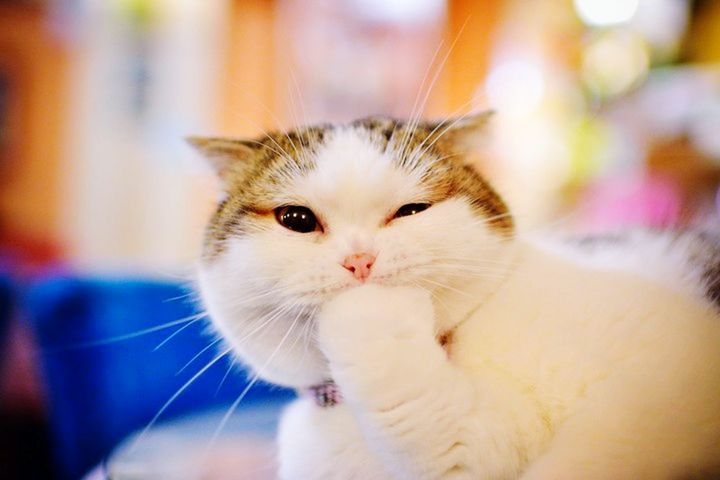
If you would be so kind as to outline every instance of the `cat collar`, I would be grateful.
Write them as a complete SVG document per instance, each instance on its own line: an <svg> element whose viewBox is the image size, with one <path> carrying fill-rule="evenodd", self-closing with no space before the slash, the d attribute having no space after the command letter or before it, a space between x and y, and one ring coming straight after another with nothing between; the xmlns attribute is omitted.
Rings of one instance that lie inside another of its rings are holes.
<svg viewBox="0 0 720 480"><path fill-rule="evenodd" d="M322 383L317 385L311 386L306 389L307 393L313 398L317 406L324 408L331 407L341 403L342 399L342 395L339 388L335 382L331 380L327 380Z"/></svg>

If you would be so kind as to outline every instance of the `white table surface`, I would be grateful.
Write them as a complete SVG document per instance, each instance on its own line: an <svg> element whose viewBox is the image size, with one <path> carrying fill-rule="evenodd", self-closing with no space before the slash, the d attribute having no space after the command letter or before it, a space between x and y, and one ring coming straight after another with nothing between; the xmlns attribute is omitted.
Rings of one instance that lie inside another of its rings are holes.
<svg viewBox="0 0 720 480"><path fill-rule="evenodd" d="M212 440L226 412L222 410L208 412L186 417L156 426L141 437L136 433L120 444L109 458L104 469L100 468L85 479L107 478L114 480L262 480L275 478L276 466L275 460L274 439L277 423L282 404L275 403L263 406L246 406L230 417L220 433Z"/></svg>

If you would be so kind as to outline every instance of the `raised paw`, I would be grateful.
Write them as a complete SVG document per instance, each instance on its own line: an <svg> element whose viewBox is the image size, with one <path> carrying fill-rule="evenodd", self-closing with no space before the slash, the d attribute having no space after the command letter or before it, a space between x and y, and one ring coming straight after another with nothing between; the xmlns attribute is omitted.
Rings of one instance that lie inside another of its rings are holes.
<svg viewBox="0 0 720 480"><path fill-rule="evenodd" d="M411 287L390 287L369 284L343 292L325 305L318 316L318 335L321 348L331 355L336 349L344 350L356 348L360 343L369 351L372 345L386 344L419 336L434 337L434 312L430 295L424 290Z"/></svg>

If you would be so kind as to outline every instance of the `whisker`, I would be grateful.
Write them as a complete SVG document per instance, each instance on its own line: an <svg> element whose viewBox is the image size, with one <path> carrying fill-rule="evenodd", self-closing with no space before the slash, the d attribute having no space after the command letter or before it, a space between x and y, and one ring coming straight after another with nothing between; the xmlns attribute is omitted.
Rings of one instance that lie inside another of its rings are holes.
<svg viewBox="0 0 720 480"><path fill-rule="evenodd" d="M173 338L203 318L208 317L207 313L204 317L197 318L187 323L178 329L157 345L152 351L156 351L159 349Z"/></svg>
<svg viewBox="0 0 720 480"><path fill-rule="evenodd" d="M414 286L424 291L430 295L433 299L435 301L440 304L446 312L451 310L446 303L432 291L429 289L421 285L418 281L410 280L410 283Z"/></svg>
<svg viewBox="0 0 720 480"><path fill-rule="evenodd" d="M314 318L316 314L320 307L315 307L312 312L309 313L308 318L302 332L303 340L303 355L299 361L304 362L309 352L309 349L312 338L311 339L313 328L315 323Z"/></svg>
<svg viewBox="0 0 720 480"><path fill-rule="evenodd" d="M206 448L204 458L209 452L216 441L220 433L225 426L231 416L235 411L251 389L257 382L259 379L260 374L259 372L267 367L272 361L296 325L299 318L302 313L302 309L298 314L277 346L269 357L264 363L262 367L257 371L237 398L231 405L221 420L219 425L215 430Z"/></svg>
<svg viewBox="0 0 720 480"><path fill-rule="evenodd" d="M172 297L167 298L162 300L163 303L167 303L181 300L194 297L196 294L196 292L190 291L190 292Z"/></svg>
<svg viewBox="0 0 720 480"><path fill-rule="evenodd" d="M422 107L419 109L417 118L413 125L413 129L417 128L419 121L421 112L424 108L435 85L438 79L440 74L443 70L448 59L454 49L469 21L469 16L462 25L444 56L432 79L429 87L426 91L425 96L422 102ZM404 156L405 152L403 148L400 155Z"/></svg>
<svg viewBox="0 0 720 480"><path fill-rule="evenodd" d="M408 154L409 159L406 163L409 165L413 165L417 160L423 157L431 147L456 125L467 118L472 113L469 111L464 114L458 116L450 123L439 122L431 131L423 141L416 147L414 151ZM451 117L456 115L472 103L472 99L462 105L451 114ZM438 135L434 135L440 128L444 128ZM426 145L427 142L432 139L432 141Z"/></svg>
<svg viewBox="0 0 720 480"><path fill-rule="evenodd" d="M287 160L291 159L286 151L281 152L263 142L255 140L244 140L244 142L255 144L267 148L281 158Z"/></svg>
<svg viewBox="0 0 720 480"><path fill-rule="evenodd" d="M424 281L435 285L441 288L447 289L455 292L470 298L473 298L473 296L466 292L462 291L450 286L434 281L427 278L423 278L419 281Z"/></svg>
<svg viewBox="0 0 720 480"><path fill-rule="evenodd" d="M475 263L471 260L461 260L445 258L437 258L432 261L422 264L418 264L417 267L423 267L431 269L436 267L445 266L449 268L454 268L466 270L479 270L495 272L507 272L516 268L519 264L507 263L509 264L495 263L490 263L484 264L479 262Z"/></svg>
<svg viewBox="0 0 720 480"><path fill-rule="evenodd" d="M257 301L258 299L265 298L271 295L277 295L277 292L272 289L268 289L268 290L261 293L257 295L250 297L245 297L241 299L241 301L232 303L232 307L236 307Z"/></svg>
<svg viewBox="0 0 720 480"><path fill-rule="evenodd" d="M227 348L218 354L196 373L175 392L163 405L156 414L143 429L133 442L130 451L134 451L157 421L161 416L180 395L196 380L226 355L232 351L232 348Z"/></svg>
<svg viewBox="0 0 720 480"><path fill-rule="evenodd" d="M300 102L302 97L301 95L299 85L291 64L290 67L290 76L296 93L289 95L290 99L290 110L296 125L300 125L301 124L298 118L296 108L297 110L297 105L295 101L295 95L296 94ZM295 150L299 158L304 160L305 163L309 163L309 154L306 149L301 149L299 152L289 135L285 134ZM303 112L301 116L304 112L304 105L302 105Z"/></svg>
<svg viewBox="0 0 720 480"><path fill-rule="evenodd" d="M235 366L235 362L234 358L231 358L229 362L228 368L227 368L225 373L222 378L217 387L214 394L214 397L218 397L217 396L232 370Z"/></svg>
<svg viewBox="0 0 720 480"><path fill-rule="evenodd" d="M298 305L298 301L288 305L282 305L274 309L268 314L256 321L255 324L260 323L260 325L256 326L250 332L242 334L244 335L234 342L240 344L279 318L284 314L290 311Z"/></svg>
<svg viewBox="0 0 720 480"><path fill-rule="evenodd" d="M175 375L177 376L181 373L198 358L204 353L208 350L222 341L222 336L213 341L209 344L203 348L196 354L177 371Z"/></svg>
<svg viewBox="0 0 720 480"><path fill-rule="evenodd" d="M243 118L254 126L258 130L261 132L264 137L269 140L284 154L283 157L290 160L292 157L289 152L282 148L269 132L263 128L249 116L244 116ZM246 98L252 101L270 115L282 132L286 132L287 128L283 126L277 117L265 104L252 95L244 94ZM243 92L242 85L238 82L231 82L237 87ZM231 115L238 116L237 112L230 111L228 107L224 106ZM265 145L263 142L257 142Z"/></svg>
<svg viewBox="0 0 720 480"><path fill-rule="evenodd" d="M119 335L103 339L80 342L54 347L43 349L43 353L57 353L75 349L88 348L107 345L139 337L158 331L170 328L174 326L189 322L193 322L206 316L206 313L194 315L177 320L165 323L157 326L146 328L141 330L126 334Z"/></svg>
<svg viewBox="0 0 720 480"><path fill-rule="evenodd" d="M417 92L409 117L410 121L407 125L409 126L415 121L416 117L420 118L420 99L434 62L444 43L444 40L441 40L435 50L426 68L420 85ZM413 129L407 127L403 133L402 140L400 144L403 147L398 151L403 152Z"/></svg>

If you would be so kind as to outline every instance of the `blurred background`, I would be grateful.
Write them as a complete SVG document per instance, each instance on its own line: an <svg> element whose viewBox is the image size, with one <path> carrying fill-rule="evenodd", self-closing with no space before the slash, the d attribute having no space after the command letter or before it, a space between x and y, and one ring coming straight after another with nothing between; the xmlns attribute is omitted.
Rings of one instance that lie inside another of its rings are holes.
<svg viewBox="0 0 720 480"><path fill-rule="evenodd" d="M373 114L406 117L419 111L434 119L492 107L497 113L475 162L510 201L522 224L539 227L563 220L564 229L601 232L632 226L711 226L717 223L720 174L720 2L705 0L0 0L0 478L78 478L103 461L123 438L146 425L170 397L207 365L212 365L162 414L162 420L232 402L245 390L247 378L224 360L216 362L188 285L206 221L218 192L214 177L182 140L187 134L261 135L264 131L317 121L340 121ZM260 387L247 396L263 402L287 399L289 393Z"/></svg>

